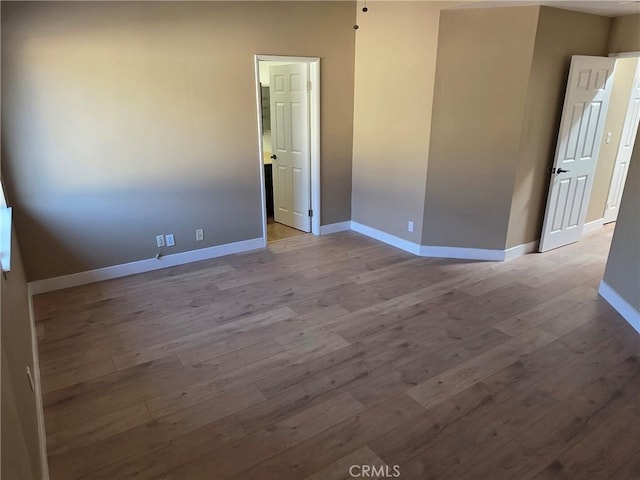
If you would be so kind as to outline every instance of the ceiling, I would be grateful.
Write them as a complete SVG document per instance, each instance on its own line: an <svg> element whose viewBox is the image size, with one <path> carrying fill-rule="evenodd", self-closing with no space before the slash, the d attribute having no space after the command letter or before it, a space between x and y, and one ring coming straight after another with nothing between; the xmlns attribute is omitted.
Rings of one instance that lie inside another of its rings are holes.
<svg viewBox="0 0 640 480"><path fill-rule="evenodd" d="M594 0L590 1L578 0L549 0L543 1L509 0L476 0L461 3L452 8L474 8L487 7L537 5L544 5L564 9L594 14L611 17L627 15L640 13L640 0ZM638 27L640 30L640 21Z"/></svg>

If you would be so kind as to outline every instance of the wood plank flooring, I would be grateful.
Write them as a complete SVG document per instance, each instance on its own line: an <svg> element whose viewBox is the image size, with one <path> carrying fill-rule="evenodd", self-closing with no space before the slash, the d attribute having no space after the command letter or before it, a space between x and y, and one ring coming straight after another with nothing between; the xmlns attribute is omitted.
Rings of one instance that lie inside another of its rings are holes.
<svg viewBox="0 0 640 480"><path fill-rule="evenodd" d="M306 233L302 231L274 221L272 217L269 217L267 223L267 236L268 242L272 242L303 235L306 235Z"/></svg>
<svg viewBox="0 0 640 480"><path fill-rule="evenodd" d="M580 243L543 254L531 254L503 263L419 258L351 232L322 237L306 235L271 243L266 249L36 296L34 301L37 320L51 480L175 479L318 480L347 479L351 465L399 468L401 479L513 479L640 480L640 336L596 294L614 228L606 227L585 237Z"/></svg>

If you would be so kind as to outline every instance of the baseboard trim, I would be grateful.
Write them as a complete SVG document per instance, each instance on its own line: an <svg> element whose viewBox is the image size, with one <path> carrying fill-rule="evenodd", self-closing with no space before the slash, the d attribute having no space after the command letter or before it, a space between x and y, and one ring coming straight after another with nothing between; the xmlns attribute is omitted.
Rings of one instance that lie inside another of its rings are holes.
<svg viewBox="0 0 640 480"><path fill-rule="evenodd" d="M630 304L615 290L603 280L600 284L598 292L639 334L640 332L640 312L637 310Z"/></svg>
<svg viewBox="0 0 640 480"><path fill-rule="evenodd" d="M362 234L387 244L416 255L420 255L421 246L418 244L401 238L383 231L352 221L351 224L351 230Z"/></svg>
<svg viewBox="0 0 640 480"><path fill-rule="evenodd" d="M246 252L267 246L263 237L243 241L163 256L159 259L149 259L36 281L29 282L29 288L32 295L118 278L232 254ZM338 232L352 230L418 256L488 261L504 261L537 250L537 241L513 247L505 250L434 246L421 245L354 221L345 221L321 226L321 235L327 235Z"/></svg>
<svg viewBox="0 0 640 480"><path fill-rule="evenodd" d="M583 229L583 234L589 233L598 229L604 226L604 218L600 218L602 219L595 220L584 224Z"/></svg>
<svg viewBox="0 0 640 480"><path fill-rule="evenodd" d="M488 261L502 261L509 260L521 255L535 251L537 249L538 241L516 246L506 250L490 249L483 249L456 247L434 246L420 245L365 225L352 221L351 226L352 230L418 256L440 258L445 258Z"/></svg>
<svg viewBox="0 0 640 480"><path fill-rule="evenodd" d="M39 448L41 472L41 476L43 480L49 480L48 457L45 425L42 394L40 370L39 362L37 333L35 323L35 315L33 305L31 288L27 286L28 305L31 336L33 360L33 370L32 375L34 383L34 394L36 398L36 405L37 421L39 441Z"/></svg>
<svg viewBox="0 0 640 480"><path fill-rule="evenodd" d="M232 254L245 252L265 247L265 239L261 237L248 240L163 256L158 259L147 259L83 272L30 282L29 287L33 295L66 288L132 275L184 264L210 259Z"/></svg>
<svg viewBox="0 0 640 480"><path fill-rule="evenodd" d="M505 261L505 252L502 250L482 249L459 247L427 246L420 246L420 256L442 258L462 259L486 261Z"/></svg>
<svg viewBox="0 0 640 480"><path fill-rule="evenodd" d="M344 231L347 231L351 230L351 221L346 221L325 225L320 226L320 235L327 235Z"/></svg>
<svg viewBox="0 0 640 480"><path fill-rule="evenodd" d="M535 252L538 250L539 240L537 240L524 244L519 245L509 248L504 251L504 260L507 261L520 256L523 255Z"/></svg>

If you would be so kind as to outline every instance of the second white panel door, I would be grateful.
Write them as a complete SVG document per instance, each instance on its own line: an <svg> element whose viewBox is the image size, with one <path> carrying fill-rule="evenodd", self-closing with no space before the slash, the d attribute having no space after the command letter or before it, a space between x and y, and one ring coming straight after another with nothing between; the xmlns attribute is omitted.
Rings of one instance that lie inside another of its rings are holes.
<svg viewBox="0 0 640 480"><path fill-rule="evenodd" d="M636 60L636 70L634 76L633 83L626 114L623 126L613 174L604 215L604 222L608 223L616 220L627 175L640 119L640 60Z"/></svg>

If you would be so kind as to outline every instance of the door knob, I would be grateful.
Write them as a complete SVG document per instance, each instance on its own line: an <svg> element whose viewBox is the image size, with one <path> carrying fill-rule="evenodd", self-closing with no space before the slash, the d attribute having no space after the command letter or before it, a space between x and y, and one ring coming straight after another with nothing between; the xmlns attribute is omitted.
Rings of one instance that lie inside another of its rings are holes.
<svg viewBox="0 0 640 480"><path fill-rule="evenodd" d="M570 171L568 170L566 170L561 168L557 168L556 173L558 174L562 173L566 173Z"/></svg>
<svg viewBox="0 0 640 480"><path fill-rule="evenodd" d="M269 157L274 160L278 159L277 158L277 155L274 154Z"/></svg>

